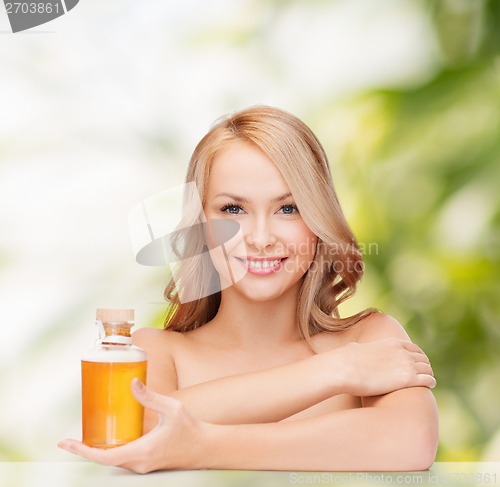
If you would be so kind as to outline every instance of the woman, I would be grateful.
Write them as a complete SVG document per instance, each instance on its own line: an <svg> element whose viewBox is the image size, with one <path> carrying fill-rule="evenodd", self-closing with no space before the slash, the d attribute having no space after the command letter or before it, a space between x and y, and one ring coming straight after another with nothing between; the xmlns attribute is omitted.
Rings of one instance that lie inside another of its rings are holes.
<svg viewBox="0 0 500 487"><path fill-rule="evenodd" d="M130 444L105 451L94 449L73 440L64 440L59 446L100 463L122 466L141 473L162 469L214 468L280 470L424 470L434 462L438 437L437 409L430 389L436 384L428 359L395 319L372 308L346 318L340 318L337 306L353 294L363 270L361 253L339 206L325 152L310 129L290 113L271 107L253 107L218 122L199 143L190 161L186 182L195 182L203 207L203 214L189 215L193 223L205 221L204 232L209 255L194 251L165 290L171 305L164 330L140 329L134 335L134 342L146 350L150 361L146 387L135 378L131 386L136 399L145 406L145 435ZM210 233L210 222L224 221L240 230L224 243ZM211 286L215 274L218 287L216 293Z"/></svg>

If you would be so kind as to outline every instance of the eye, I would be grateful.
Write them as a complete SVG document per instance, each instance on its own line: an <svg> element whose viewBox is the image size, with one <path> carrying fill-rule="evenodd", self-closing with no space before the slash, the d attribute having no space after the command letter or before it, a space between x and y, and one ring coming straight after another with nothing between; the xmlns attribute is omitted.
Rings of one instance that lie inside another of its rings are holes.
<svg viewBox="0 0 500 487"><path fill-rule="evenodd" d="M233 204L226 204L219 210L222 212L236 215L239 214L239 210L243 210L243 208L241 206Z"/></svg>
<svg viewBox="0 0 500 487"><path fill-rule="evenodd" d="M245 211L241 206L232 203L228 203L221 208L220 211L227 214L238 215ZM281 206L278 212L285 215L292 215L299 212L297 206L294 204L287 204Z"/></svg>
<svg viewBox="0 0 500 487"><path fill-rule="evenodd" d="M291 215L295 213L298 213L298 209L296 205L292 204L286 204L288 205L284 205L280 208L280 212L281 210L283 214L287 215Z"/></svg>

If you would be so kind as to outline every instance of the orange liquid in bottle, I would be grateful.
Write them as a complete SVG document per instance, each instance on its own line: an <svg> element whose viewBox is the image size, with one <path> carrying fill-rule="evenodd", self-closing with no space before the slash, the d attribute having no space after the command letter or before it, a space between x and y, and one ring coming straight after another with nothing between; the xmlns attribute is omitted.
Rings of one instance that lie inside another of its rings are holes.
<svg viewBox="0 0 500 487"><path fill-rule="evenodd" d="M91 362L82 360L82 421L83 443L92 446L102 448L109 448L122 445L138 438L142 435L143 425L143 406L133 397L131 390L131 380L136 377L145 383L146 375L147 361L135 362Z"/></svg>

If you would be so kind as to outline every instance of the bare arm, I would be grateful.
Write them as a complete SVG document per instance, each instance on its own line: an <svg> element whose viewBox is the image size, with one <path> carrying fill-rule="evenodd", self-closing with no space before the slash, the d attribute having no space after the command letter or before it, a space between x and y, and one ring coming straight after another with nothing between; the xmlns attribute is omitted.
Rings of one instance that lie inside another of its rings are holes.
<svg viewBox="0 0 500 487"><path fill-rule="evenodd" d="M330 370L332 360L328 357L316 355L307 359L281 366L260 371L229 376L181 389L177 389L177 380L174 361L169 351L170 341L177 339L170 332L161 330L141 329L133 333L133 342L148 352L148 362L147 387L155 391L180 400L189 412L200 420L220 424L228 424L270 422L277 421L309 407L339 392L340 382ZM153 411L145 410L145 432L149 431L157 422L157 415Z"/></svg>
<svg viewBox="0 0 500 487"><path fill-rule="evenodd" d="M424 470L430 467L434 461L437 444L437 413L429 391L421 388L396 391L390 399L373 407L339 411L297 421L268 424L238 425L205 425L201 465L205 468L277 470L324 470L328 471L357 470Z"/></svg>
<svg viewBox="0 0 500 487"><path fill-rule="evenodd" d="M283 470L423 470L429 468L435 457L438 435L437 409L431 391L425 387L409 387L387 394L363 399L363 408L338 411L305 419L278 423L223 425L200 421L187 412L182 402L166 395L157 394L135 381L133 385L134 396L147 408L157 411L161 419L154 429L137 440L122 447L104 450L89 447L74 440L63 440L59 446L96 462L124 467L142 473L163 469L227 468ZM395 320L382 318L373 324L360 339L381 341L386 336L406 336ZM370 377L364 374L365 381Z"/></svg>
<svg viewBox="0 0 500 487"><path fill-rule="evenodd" d="M363 408L339 411L297 421L260 425L206 425L204 443L206 447L204 466L210 468L233 468L285 470L424 470L431 466L435 457L438 441L438 412L432 392L427 387L412 387L398 390L384 395L363 397ZM403 338L408 337L401 326L390 317L383 317L365 331L360 340L366 342L392 336Z"/></svg>
<svg viewBox="0 0 500 487"><path fill-rule="evenodd" d="M217 424L265 423L278 421L314 405L334 395L341 393L342 387L340 376L336 376L329 371L324 374L333 358L325 355L316 355L309 358L281 366L254 372L229 376L171 392L170 396L181 401L194 416L205 421Z"/></svg>
<svg viewBox="0 0 500 487"><path fill-rule="evenodd" d="M361 396L379 395L401 388L421 385L431 387L435 384L428 361L419 348L410 342L407 335L364 345L353 343L337 349L315 355L300 361L262 371L230 376L178 390L174 364L167 346L158 347L158 338L163 339L166 345L168 332L144 329L134 333L134 342L147 350L150 357L147 384L153 390L180 400L189 412L199 419L216 424L240 424L273 422L282 420L337 394L346 393ZM156 413L146 410L145 431L149 431L157 422Z"/></svg>
<svg viewBox="0 0 500 487"><path fill-rule="evenodd" d="M339 382L328 369L328 357L317 355L294 363L257 372L241 374L225 377L178 390L175 366L167 344L169 332L147 329L141 329L133 334L134 343L148 352L148 373L146 383L150 389L180 400L189 412L199 419L212 423L229 424L267 422L277 421L309 407L339 392ZM157 416L153 411L145 410L145 432L149 431L157 422ZM157 347L160 336L164 342L162 347Z"/></svg>

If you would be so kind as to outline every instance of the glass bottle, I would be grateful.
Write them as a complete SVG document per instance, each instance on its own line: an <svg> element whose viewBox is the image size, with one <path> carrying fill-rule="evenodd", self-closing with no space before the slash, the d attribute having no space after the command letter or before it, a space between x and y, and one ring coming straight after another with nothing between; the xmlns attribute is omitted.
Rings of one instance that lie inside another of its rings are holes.
<svg viewBox="0 0 500 487"><path fill-rule="evenodd" d="M82 442L88 445L105 449L122 445L140 437L143 429L143 407L133 396L131 390L131 381L135 377L146 383L147 355L143 350L132 344L131 329L134 324L134 309L96 309L96 324L99 329L99 338L95 346L82 355Z"/></svg>

